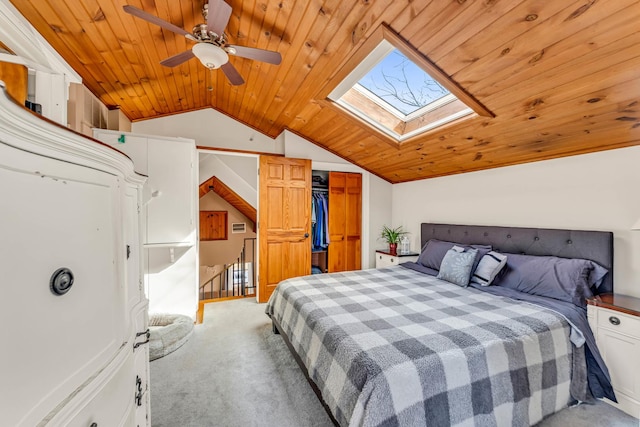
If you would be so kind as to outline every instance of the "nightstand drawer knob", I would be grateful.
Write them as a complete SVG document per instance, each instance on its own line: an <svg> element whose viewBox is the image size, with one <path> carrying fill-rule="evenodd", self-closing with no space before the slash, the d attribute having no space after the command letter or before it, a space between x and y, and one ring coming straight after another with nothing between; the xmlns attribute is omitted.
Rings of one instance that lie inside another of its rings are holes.
<svg viewBox="0 0 640 427"><path fill-rule="evenodd" d="M620 325L621 322L619 318L614 316L610 316L609 318L609 322L613 325Z"/></svg>

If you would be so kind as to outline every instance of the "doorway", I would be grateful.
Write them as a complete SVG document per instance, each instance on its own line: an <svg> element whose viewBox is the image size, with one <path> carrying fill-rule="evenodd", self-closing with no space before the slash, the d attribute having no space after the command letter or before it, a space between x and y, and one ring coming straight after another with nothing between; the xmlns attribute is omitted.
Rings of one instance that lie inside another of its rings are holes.
<svg viewBox="0 0 640 427"><path fill-rule="evenodd" d="M201 308L208 302L256 296L257 284L257 238L258 178L258 155L201 149L199 153L199 282L199 299Z"/></svg>

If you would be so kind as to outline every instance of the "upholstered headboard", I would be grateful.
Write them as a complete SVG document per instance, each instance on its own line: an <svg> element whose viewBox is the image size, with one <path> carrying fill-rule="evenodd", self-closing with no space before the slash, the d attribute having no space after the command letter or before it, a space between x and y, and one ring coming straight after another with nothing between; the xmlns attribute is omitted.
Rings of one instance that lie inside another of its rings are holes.
<svg viewBox="0 0 640 427"><path fill-rule="evenodd" d="M532 255L548 255L566 258L577 258L588 259L596 262L609 270L597 292L604 293L613 292L613 232L588 231L492 226L483 226L421 223L421 248L430 238L467 244L483 244L490 245L498 252L514 253Z"/></svg>

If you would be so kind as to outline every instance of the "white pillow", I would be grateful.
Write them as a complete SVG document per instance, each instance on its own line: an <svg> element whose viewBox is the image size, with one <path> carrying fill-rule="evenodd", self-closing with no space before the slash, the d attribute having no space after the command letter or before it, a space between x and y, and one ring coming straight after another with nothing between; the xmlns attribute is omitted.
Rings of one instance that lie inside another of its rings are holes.
<svg viewBox="0 0 640 427"><path fill-rule="evenodd" d="M482 286L489 286L498 274L507 263L507 256L493 251L491 251L483 256L479 263L470 280L472 282L480 284Z"/></svg>

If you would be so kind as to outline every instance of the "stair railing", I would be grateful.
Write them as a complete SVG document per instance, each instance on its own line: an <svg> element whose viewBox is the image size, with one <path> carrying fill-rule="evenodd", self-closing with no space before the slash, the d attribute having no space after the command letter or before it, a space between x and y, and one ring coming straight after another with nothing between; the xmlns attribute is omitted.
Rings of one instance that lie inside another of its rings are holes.
<svg viewBox="0 0 640 427"><path fill-rule="evenodd" d="M255 295L255 278L256 274L255 269L255 244L256 238L245 238L241 252L237 259L232 264L224 264L224 268L200 287L199 292L199 296L200 300L217 299L227 297L241 297ZM216 279L218 284L216 293L215 287Z"/></svg>

